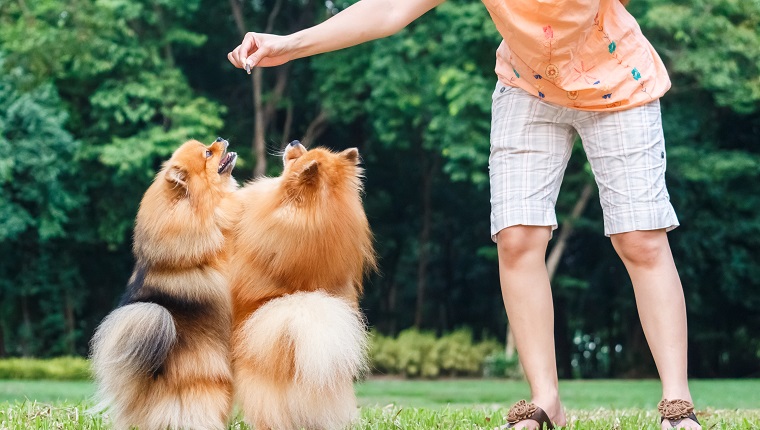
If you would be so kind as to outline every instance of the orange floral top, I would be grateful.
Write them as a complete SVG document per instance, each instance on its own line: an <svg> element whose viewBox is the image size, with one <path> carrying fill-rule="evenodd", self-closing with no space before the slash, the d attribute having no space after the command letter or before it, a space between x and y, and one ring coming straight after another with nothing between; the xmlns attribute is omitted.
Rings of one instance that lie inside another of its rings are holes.
<svg viewBox="0 0 760 430"><path fill-rule="evenodd" d="M503 40L496 53L496 73L504 84L519 87L548 102L581 110L602 111L621 110L644 104L659 98L670 88L670 81L664 64L642 32L635 19L618 0L483 0Z"/></svg>

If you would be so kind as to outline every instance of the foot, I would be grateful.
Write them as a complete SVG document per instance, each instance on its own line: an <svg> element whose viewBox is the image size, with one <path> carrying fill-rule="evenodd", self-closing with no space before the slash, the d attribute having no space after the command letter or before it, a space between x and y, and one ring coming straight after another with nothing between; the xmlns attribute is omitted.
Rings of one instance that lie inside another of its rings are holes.
<svg viewBox="0 0 760 430"><path fill-rule="evenodd" d="M701 425L689 418L685 418L679 422L676 426L672 426L668 420L664 420L661 424L661 430L683 429L696 430L700 430L702 429Z"/></svg>
<svg viewBox="0 0 760 430"><path fill-rule="evenodd" d="M536 406L544 411L555 427L563 427L567 425L566 417L559 398L552 399L532 399L531 402ZM498 429L520 429L535 430L540 429L538 422L532 419L526 419L514 423L512 427L503 426Z"/></svg>

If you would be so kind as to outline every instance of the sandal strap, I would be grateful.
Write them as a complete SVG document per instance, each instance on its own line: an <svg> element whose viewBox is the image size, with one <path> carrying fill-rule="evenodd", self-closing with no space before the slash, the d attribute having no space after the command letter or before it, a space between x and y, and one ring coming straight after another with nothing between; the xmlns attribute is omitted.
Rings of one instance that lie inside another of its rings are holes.
<svg viewBox="0 0 760 430"><path fill-rule="evenodd" d="M701 425L701 424L694 413L693 412L686 416L686 417L674 420L672 419L668 419L664 417L661 417L661 423L667 420L670 425L674 428L678 426L684 419L690 419L692 420L699 425Z"/></svg>
<svg viewBox="0 0 760 430"><path fill-rule="evenodd" d="M551 430L555 428L548 415L543 409L530 402L524 400L520 400L510 408L507 419L508 423L506 428L513 428L518 422L526 420L533 420L537 422L540 430L545 428Z"/></svg>

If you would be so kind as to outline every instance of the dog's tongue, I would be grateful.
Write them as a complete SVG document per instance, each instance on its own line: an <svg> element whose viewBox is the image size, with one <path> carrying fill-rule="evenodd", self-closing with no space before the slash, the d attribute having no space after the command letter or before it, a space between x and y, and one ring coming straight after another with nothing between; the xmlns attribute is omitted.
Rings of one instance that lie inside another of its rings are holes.
<svg viewBox="0 0 760 430"><path fill-rule="evenodd" d="M236 158L236 152L228 152L222 159L219 164L218 173L221 173L225 171L232 170L234 162Z"/></svg>

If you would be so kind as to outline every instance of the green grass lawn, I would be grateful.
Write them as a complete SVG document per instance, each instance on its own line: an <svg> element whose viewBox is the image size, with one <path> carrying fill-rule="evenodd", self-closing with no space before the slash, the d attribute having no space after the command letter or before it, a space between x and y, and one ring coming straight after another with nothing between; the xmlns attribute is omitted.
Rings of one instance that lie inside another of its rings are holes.
<svg viewBox="0 0 760 430"><path fill-rule="evenodd" d="M491 429L504 423L503 416L511 403L528 395L528 387L524 382L496 380L461 380L415 381L391 379L371 379L357 385L357 393L362 406L361 417L354 429ZM0 429L107 429L107 418L86 413L94 388L91 382L27 381L0 381ZM580 430L613 429L657 429L655 407L659 397L659 382L652 380L635 381L607 380L561 382L561 392L574 428ZM694 398L705 429L760 429L760 380L705 380L691 382ZM238 419L231 429L247 429Z"/></svg>

